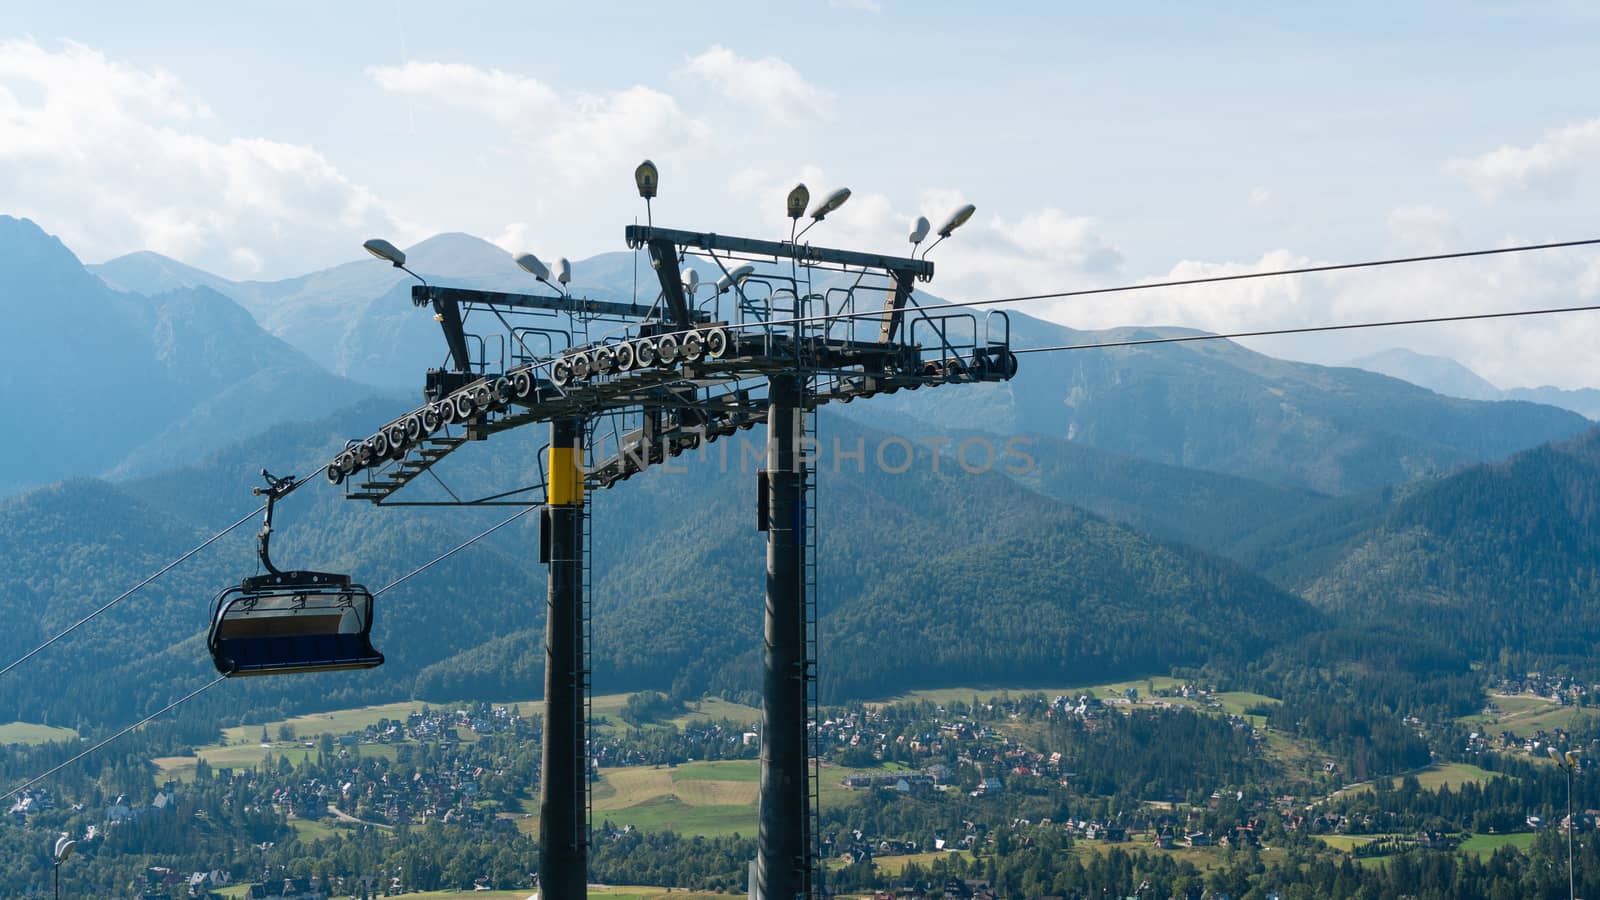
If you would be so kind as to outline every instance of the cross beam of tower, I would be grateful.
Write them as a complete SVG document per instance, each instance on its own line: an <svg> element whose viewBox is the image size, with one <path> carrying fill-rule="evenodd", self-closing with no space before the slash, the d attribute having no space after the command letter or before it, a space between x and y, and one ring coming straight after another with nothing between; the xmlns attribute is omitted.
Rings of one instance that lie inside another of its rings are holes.
<svg viewBox="0 0 1600 900"><path fill-rule="evenodd" d="M934 266L922 259L638 225L626 228L628 246L647 252L659 289L650 303L571 297L564 262L558 289L538 260L519 260L552 291L522 294L422 285L413 289L415 305L434 308L452 363L426 373L425 404L351 443L324 468L330 482L345 485L347 497L385 505L542 505L539 557L548 567L540 834L542 897L565 900L586 895L590 817L587 485L608 488L701 444L763 423L767 429L767 462L759 477L759 523L767 542L763 653L760 809L754 893L765 900L820 896L813 717L816 683L813 529L804 439L817 406L921 387L1008 380L1016 371L1006 313L917 307L913 285L931 278ZM542 482L464 499L439 476L443 460L473 443L533 422L547 423L550 435ZM701 270L716 282L708 297L699 296ZM449 498L415 486L435 482ZM966 219L953 217L941 237Z"/></svg>

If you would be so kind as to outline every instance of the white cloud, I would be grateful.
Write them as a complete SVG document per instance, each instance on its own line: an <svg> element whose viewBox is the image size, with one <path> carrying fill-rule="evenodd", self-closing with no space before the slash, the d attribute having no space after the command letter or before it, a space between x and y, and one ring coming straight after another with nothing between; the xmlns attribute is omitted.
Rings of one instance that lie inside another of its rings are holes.
<svg viewBox="0 0 1600 900"><path fill-rule="evenodd" d="M216 126L206 105L171 73L121 64L84 45L68 42L55 52L28 40L0 41L0 210L37 219L46 229L60 232L73 249L91 260L147 248L228 275L260 275L264 257L294 262L295 266L330 262L329 247L349 247L368 233L388 233L401 240L416 233L389 213L371 192L350 180L312 147L256 138L216 138L199 132L198 125Z"/></svg>
<svg viewBox="0 0 1600 900"><path fill-rule="evenodd" d="M370 77L383 89L396 93L429 96L484 113L502 124L536 126L559 111L560 99L556 91L537 80L496 69L484 70L470 65L432 62L412 62L402 66L374 66L367 70Z"/></svg>
<svg viewBox="0 0 1600 900"><path fill-rule="evenodd" d="M1098 329L1132 325L1189 327L1219 333L1566 306L1585 293L1600 290L1600 267L1579 250L1540 254L1520 254L1467 261L1252 280L1077 298L1027 305L1024 310L1076 328ZM1577 314L1398 327L1243 340L1247 345L1273 355L1333 364L1395 345L1456 359L1496 384L1508 387L1555 384L1567 387L1600 386L1600 368L1588 350L1600 339L1600 314ZM1279 248L1249 262L1185 260L1145 282L1191 279L1314 266L1329 263ZM1508 237L1505 245L1526 242Z"/></svg>
<svg viewBox="0 0 1600 900"><path fill-rule="evenodd" d="M517 255L527 252L534 243L532 238L533 230L529 223L520 221L508 223L497 236L491 238L490 242L512 254Z"/></svg>
<svg viewBox="0 0 1600 900"><path fill-rule="evenodd" d="M1434 252L1438 252L1461 246L1463 237L1451 216L1444 210L1430 204L1419 204L1397 207L1390 212L1387 222L1390 231L1408 245Z"/></svg>
<svg viewBox="0 0 1600 900"><path fill-rule="evenodd" d="M1579 296L1585 301L1591 301L1600 296L1600 258L1591 262L1583 271L1579 278Z"/></svg>
<svg viewBox="0 0 1600 900"><path fill-rule="evenodd" d="M1027 215L1012 225L999 216L991 218L990 227L1016 247L1034 256L1065 264L1076 270L1087 272L1100 272L1116 269L1122 261L1121 253L1107 245L1095 231L1096 223L1092 218L1071 216L1058 209L1044 209Z"/></svg>
<svg viewBox="0 0 1600 900"><path fill-rule="evenodd" d="M709 140L711 132L705 124L684 114L672 97L647 87L636 86L626 90L583 99L575 115L564 117L544 142L545 151L567 177L579 181L624 171L631 172L638 159L676 148L693 149Z"/></svg>
<svg viewBox="0 0 1600 900"><path fill-rule="evenodd" d="M771 176L766 170L752 167L748 167L737 170L729 179L728 188L733 197L745 200L752 199L771 181Z"/></svg>
<svg viewBox="0 0 1600 900"><path fill-rule="evenodd" d="M402 66L373 66L366 71L377 85L394 93L427 97L446 104L479 112L506 127L509 140L535 147L570 181L581 182L625 168L631 169L641 156L659 156L681 149L693 150L711 139L711 130L702 122L684 114L672 96L642 85L610 93L563 95L539 81L516 74L453 63L410 62Z"/></svg>
<svg viewBox="0 0 1600 900"><path fill-rule="evenodd" d="M759 109L775 120L789 122L810 118L825 118L832 113L834 95L807 82L796 69L780 58L770 56L758 59L741 57L722 45L716 45L688 60L684 71L708 82L722 94L736 101Z"/></svg>
<svg viewBox="0 0 1600 900"><path fill-rule="evenodd" d="M1450 159L1444 166L1446 173L1459 177L1483 197L1491 200L1516 191L1537 191L1556 195L1569 188L1582 173L1585 166L1600 162L1600 118L1549 131L1538 142L1526 147L1508 146L1474 157Z"/></svg>

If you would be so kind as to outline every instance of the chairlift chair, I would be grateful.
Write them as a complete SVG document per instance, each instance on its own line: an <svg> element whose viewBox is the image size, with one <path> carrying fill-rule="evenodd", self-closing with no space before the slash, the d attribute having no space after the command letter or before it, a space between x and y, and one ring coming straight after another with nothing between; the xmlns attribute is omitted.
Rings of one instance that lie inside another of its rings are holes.
<svg viewBox="0 0 1600 900"><path fill-rule="evenodd" d="M373 617L373 595L348 575L308 571L282 571L273 566L268 555L274 502L298 485L292 478L275 478L263 470L269 486L254 493L268 497L264 523L258 538L258 554L267 574L245 578L240 585L224 590L214 602L207 645L218 672L230 677L373 668L384 663L384 656L371 645L370 634Z"/></svg>

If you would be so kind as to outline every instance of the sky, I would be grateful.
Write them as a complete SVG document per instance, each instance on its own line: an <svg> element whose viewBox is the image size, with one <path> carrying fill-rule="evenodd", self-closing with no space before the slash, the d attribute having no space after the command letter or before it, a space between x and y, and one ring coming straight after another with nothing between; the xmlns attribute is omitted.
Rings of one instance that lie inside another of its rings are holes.
<svg viewBox="0 0 1600 900"><path fill-rule="evenodd" d="M646 156L662 169L657 224L775 238L787 235L782 197L799 180L820 194L847 185L854 197L809 236L818 244L899 252L918 213L937 222L967 201L979 214L936 252L936 295L972 299L1440 251L1600 237L1600 6L1590 3L1127 4L810 0L787 4L456 2L46 4L0 0L0 213L31 217L90 263L149 249L234 279L278 279L357 258L362 239L383 235L403 246L442 231L462 231L547 258L623 250L622 228L643 215L631 171ZM1077 328L1157 323L1227 331L1600 302L1600 250L1589 249L1028 305L1028 311ZM1600 386L1600 312L1560 317L1251 341L1266 352L1331 364L1395 345L1456 358L1500 386Z"/></svg>

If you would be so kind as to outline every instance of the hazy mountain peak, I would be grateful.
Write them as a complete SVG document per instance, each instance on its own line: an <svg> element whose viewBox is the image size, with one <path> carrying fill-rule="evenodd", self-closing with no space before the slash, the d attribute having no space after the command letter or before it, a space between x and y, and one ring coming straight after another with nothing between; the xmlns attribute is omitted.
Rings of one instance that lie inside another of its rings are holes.
<svg viewBox="0 0 1600 900"><path fill-rule="evenodd" d="M1443 395L1476 400L1503 400L1504 392L1462 364L1448 357L1418 353L1409 349L1396 347L1351 360L1346 365L1390 376L1427 388Z"/></svg>
<svg viewBox="0 0 1600 900"><path fill-rule="evenodd" d="M91 292L100 286L84 270L76 255L57 237L46 232L30 219L0 215L0 275L19 298L38 293L53 292L75 295Z"/></svg>
<svg viewBox="0 0 1600 900"><path fill-rule="evenodd" d="M462 232L446 232L429 237L406 250L408 267L416 271L456 277L479 277L509 273L522 274L507 251L483 239Z"/></svg>
<svg viewBox="0 0 1600 900"><path fill-rule="evenodd" d="M146 250L130 253L87 268L113 288L140 293L150 296L191 287L202 286L231 297L234 284L229 280L155 252Z"/></svg>

